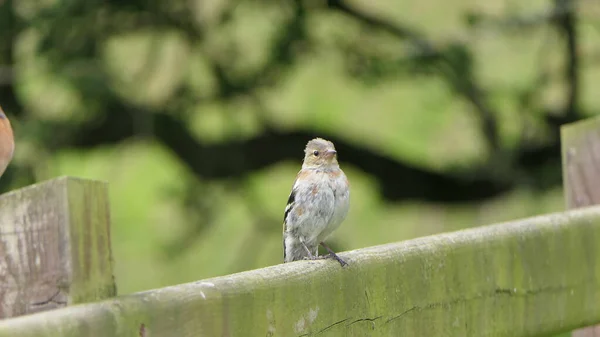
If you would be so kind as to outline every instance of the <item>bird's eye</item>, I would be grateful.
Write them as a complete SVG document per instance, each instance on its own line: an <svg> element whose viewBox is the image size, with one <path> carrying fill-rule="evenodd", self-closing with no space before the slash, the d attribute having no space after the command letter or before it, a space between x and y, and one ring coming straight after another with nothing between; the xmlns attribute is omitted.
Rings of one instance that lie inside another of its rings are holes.
<svg viewBox="0 0 600 337"><path fill-rule="evenodd" d="M313 155L316 156L320 155L319 154L319 151L315 150L314 152L313 150Z"/></svg>

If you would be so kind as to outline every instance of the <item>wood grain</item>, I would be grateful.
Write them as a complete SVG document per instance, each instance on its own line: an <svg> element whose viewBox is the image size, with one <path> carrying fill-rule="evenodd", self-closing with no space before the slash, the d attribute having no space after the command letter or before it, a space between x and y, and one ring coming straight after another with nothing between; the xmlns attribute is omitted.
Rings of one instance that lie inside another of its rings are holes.
<svg viewBox="0 0 600 337"><path fill-rule="evenodd" d="M566 205L567 209L572 209L600 204L600 118L596 117L563 126L561 130L562 157L563 167L563 181ZM600 326L594 326L572 332L572 337L600 337ZM585 257L589 259L593 257Z"/></svg>
<svg viewBox="0 0 600 337"><path fill-rule="evenodd" d="M340 254L350 265L342 269L334 260L301 261L119 297L101 302L81 305L0 321L0 337L65 336L159 336L163 337L222 336L397 336L544 336L600 322L600 258L600 206L571 211L363 249Z"/></svg>
<svg viewBox="0 0 600 337"><path fill-rule="evenodd" d="M112 270L109 225L109 212L107 188L106 183L64 177L28 187L0 196L0 318L12 317L62 307L71 304L88 302L115 296L115 285Z"/></svg>

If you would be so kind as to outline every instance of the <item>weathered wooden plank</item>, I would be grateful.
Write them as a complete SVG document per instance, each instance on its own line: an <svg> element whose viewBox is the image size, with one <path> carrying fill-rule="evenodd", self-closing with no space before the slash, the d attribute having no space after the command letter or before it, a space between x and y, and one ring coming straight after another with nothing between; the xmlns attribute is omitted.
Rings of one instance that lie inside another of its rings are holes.
<svg viewBox="0 0 600 337"><path fill-rule="evenodd" d="M597 117L566 125L561 128L561 135L563 170L563 180L566 205L568 209L572 209L582 207L600 204L600 117ZM600 337L600 325L581 329L573 332L573 337Z"/></svg>
<svg viewBox="0 0 600 337"><path fill-rule="evenodd" d="M35 312L42 311L77 303L89 302L114 296L116 291L112 270L109 225L109 211L107 183L64 177L28 187L0 196L0 318L12 317Z"/></svg>
<svg viewBox="0 0 600 337"><path fill-rule="evenodd" d="M71 336L316 336L536 336L569 330L600 322L600 207L578 210L362 249L341 254L350 266L343 269L333 260L301 261L119 297L110 300L0 321L0 337Z"/></svg>

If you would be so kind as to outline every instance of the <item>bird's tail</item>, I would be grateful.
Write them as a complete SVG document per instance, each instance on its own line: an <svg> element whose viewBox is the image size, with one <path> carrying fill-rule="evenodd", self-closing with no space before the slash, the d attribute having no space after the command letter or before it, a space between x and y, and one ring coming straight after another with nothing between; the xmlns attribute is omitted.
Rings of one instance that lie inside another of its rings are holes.
<svg viewBox="0 0 600 337"><path fill-rule="evenodd" d="M289 236L285 236L283 242L283 248L284 262L289 262L306 259L311 257L307 251L307 248L314 257L318 256L318 246L312 247L307 247L306 249L300 240Z"/></svg>

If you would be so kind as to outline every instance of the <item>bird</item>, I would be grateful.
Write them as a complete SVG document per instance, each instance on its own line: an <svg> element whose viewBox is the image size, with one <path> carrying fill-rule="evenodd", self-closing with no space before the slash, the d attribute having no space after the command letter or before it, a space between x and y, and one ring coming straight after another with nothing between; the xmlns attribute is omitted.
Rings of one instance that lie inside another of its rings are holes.
<svg viewBox="0 0 600 337"><path fill-rule="evenodd" d="M345 219L349 209L350 201L350 191L348 179L339 166L337 158L337 152L332 142L321 138L316 138L309 141L305 147L302 167L297 175L287 202L284 213L283 236L284 263L300 260L308 259L312 260L330 257L334 258L343 266L348 264L336 254L324 242L340 225ZM329 252L329 256L318 257L318 248L320 244Z"/></svg>
<svg viewBox="0 0 600 337"><path fill-rule="evenodd" d="M0 176L2 176L11 160L12 160L15 145L14 144L13 133L10 122L8 118L0 106Z"/></svg>

